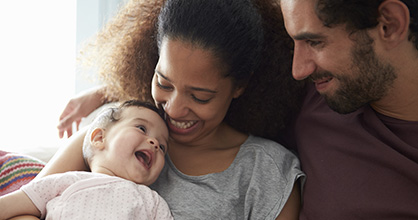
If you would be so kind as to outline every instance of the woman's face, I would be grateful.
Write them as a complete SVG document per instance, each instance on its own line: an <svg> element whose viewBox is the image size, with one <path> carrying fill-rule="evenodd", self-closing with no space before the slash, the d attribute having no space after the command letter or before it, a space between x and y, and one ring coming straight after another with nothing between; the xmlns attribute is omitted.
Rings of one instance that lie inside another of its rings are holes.
<svg viewBox="0 0 418 220"><path fill-rule="evenodd" d="M215 58L211 52L177 40L170 40L165 38L161 45L159 59L152 82L152 95L157 105L162 105L167 115L167 121L170 132L170 136L177 142L187 144L192 144L209 136L215 134L216 130L223 120L233 98L237 97L242 93L242 89L234 88L232 79L223 77L222 66Z"/></svg>

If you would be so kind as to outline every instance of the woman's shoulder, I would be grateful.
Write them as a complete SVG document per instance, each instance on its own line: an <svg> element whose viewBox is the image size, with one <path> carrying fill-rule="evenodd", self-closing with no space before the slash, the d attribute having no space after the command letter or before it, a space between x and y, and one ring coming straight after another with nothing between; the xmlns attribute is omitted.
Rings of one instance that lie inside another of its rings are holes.
<svg viewBox="0 0 418 220"><path fill-rule="evenodd" d="M245 179L256 179L255 183L248 181L250 185L249 187L256 188L268 192L263 198L269 198L273 195L289 195L296 181L300 179L304 179L305 175L301 169L299 161L296 155L282 145L274 141L260 137L250 135L246 142L241 146L241 150L237 156L235 173L240 176L239 178L241 182L245 182ZM286 200L287 196L281 197Z"/></svg>
<svg viewBox="0 0 418 220"><path fill-rule="evenodd" d="M247 140L241 147L240 151L237 156L237 159L243 163L251 164L252 168L258 170L267 169L271 170L268 172L276 172L282 176L291 176L303 174L300 168L300 163L298 157L292 152L286 148L282 145L274 141L260 137L250 135Z"/></svg>
<svg viewBox="0 0 418 220"><path fill-rule="evenodd" d="M257 136L250 135L246 141L245 141L241 147L243 151L255 151L263 153L269 155L273 157L282 157L284 156L293 158L297 159L296 155L287 148L279 143L272 140Z"/></svg>

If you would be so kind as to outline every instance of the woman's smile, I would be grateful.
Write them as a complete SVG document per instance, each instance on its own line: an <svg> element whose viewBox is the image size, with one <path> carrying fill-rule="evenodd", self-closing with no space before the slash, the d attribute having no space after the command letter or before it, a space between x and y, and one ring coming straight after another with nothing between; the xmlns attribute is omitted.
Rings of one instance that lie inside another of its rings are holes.
<svg viewBox="0 0 418 220"><path fill-rule="evenodd" d="M177 121L173 120L175 119L169 118L170 123L176 127L181 129L185 129L189 128L195 124L198 122L196 121L182 121L184 122Z"/></svg>
<svg viewBox="0 0 418 220"><path fill-rule="evenodd" d="M222 122L233 98L238 97L242 89L235 87L232 78L225 76L225 67L216 57L212 52L202 48L196 47L187 42L165 38L161 44L159 61L155 69L155 73L152 82L152 95L157 105L161 105L166 113L166 121L170 131L170 135L175 141L183 143L189 143L199 142L218 128Z"/></svg>
<svg viewBox="0 0 418 220"><path fill-rule="evenodd" d="M167 116L168 120L166 121L169 123L167 123L171 133L172 132L179 134L188 134L193 131L194 131L197 126L198 122L199 121L177 121Z"/></svg>

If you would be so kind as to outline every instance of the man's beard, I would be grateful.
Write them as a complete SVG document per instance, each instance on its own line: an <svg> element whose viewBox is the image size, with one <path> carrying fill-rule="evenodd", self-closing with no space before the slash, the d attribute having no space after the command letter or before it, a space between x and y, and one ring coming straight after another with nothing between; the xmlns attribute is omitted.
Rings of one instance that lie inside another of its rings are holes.
<svg viewBox="0 0 418 220"><path fill-rule="evenodd" d="M330 108L339 113L346 114L353 112L365 105L379 100L387 94L397 76L393 67L389 64L379 60L372 46L373 41L367 34L360 37L354 46L351 52L352 60L352 66L350 69L350 75L335 75L329 72L317 73L321 76L331 76L338 80L340 84L334 95L323 94L325 99Z"/></svg>

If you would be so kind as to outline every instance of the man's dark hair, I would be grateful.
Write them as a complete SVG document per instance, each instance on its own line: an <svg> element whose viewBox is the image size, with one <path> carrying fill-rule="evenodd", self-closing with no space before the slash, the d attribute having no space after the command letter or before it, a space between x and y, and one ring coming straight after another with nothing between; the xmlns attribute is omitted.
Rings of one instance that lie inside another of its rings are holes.
<svg viewBox="0 0 418 220"><path fill-rule="evenodd" d="M323 22L324 26L331 27L337 25L343 24L347 25L347 29L353 33L359 31L377 27L379 14L378 9L379 5L386 0L318 0L316 7L316 12L318 16ZM415 46L418 51L418 0L398 0L405 4L409 8L410 18L409 34L408 38Z"/></svg>

